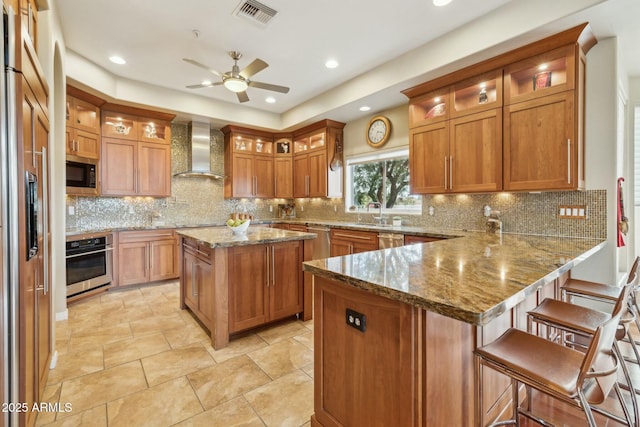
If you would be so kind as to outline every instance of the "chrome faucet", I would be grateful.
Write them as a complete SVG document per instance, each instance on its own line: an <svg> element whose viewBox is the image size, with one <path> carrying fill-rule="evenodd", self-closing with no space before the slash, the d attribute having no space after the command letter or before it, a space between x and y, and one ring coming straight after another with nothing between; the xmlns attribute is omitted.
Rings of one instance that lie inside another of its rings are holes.
<svg viewBox="0 0 640 427"><path fill-rule="evenodd" d="M373 217L375 223L381 225L386 225L387 219L382 213L382 203L380 202L370 202L367 207L367 212L369 212L371 207L372 208L377 208L378 210L378 217Z"/></svg>
<svg viewBox="0 0 640 427"><path fill-rule="evenodd" d="M486 224L487 228L487 232L502 234L502 222L499 218L500 212L491 210Z"/></svg>

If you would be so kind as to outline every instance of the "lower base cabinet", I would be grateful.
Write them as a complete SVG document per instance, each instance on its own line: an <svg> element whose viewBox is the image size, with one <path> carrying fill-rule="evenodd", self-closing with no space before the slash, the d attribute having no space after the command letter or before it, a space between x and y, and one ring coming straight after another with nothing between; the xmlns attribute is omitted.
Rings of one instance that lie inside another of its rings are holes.
<svg viewBox="0 0 640 427"><path fill-rule="evenodd" d="M374 232L347 230L341 229L331 229L330 234L330 257L347 255L380 249L379 248L378 243L378 234Z"/></svg>
<svg viewBox="0 0 640 427"><path fill-rule="evenodd" d="M154 230L124 231L119 233L117 251L117 282L119 286L147 283L157 281L174 279L179 277L177 237L174 230Z"/></svg>
<svg viewBox="0 0 640 427"><path fill-rule="evenodd" d="M474 325L382 296L324 277L314 275L314 413L311 418L311 427L337 427L359 425L404 426L464 426L485 425L507 419L511 413L511 384L508 378L488 368L482 370L482 408L475 406L475 388L477 380L474 371L473 350L494 340L510 327L527 330L526 312L546 297L559 298L559 288L567 278L566 274L541 287L520 304L483 326ZM365 317L364 328L359 329L345 322L347 309ZM533 332L544 336L545 330L539 329Z"/></svg>
<svg viewBox="0 0 640 427"><path fill-rule="evenodd" d="M189 308L209 331L213 348L220 349L227 345L231 334L237 333L298 314L302 320L310 320L312 310L311 277L307 283L301 264L312 253L311 240L300 240L211 248L210 244L183 236L181 247L181 308Z"/></svg>
<svg viewBox="0 0 640 427"><path fill-rule="evenodd" d="M268 245L237 246L229 249L228 254L229 284L229 332L234 333L290 316L303 311L302 269L303 253L303 245L301 241L293 241Z"/></svg>
<svg viewBox="0 0 640 427"><path fill-rule="evenodd" d="M211 249L192 241L186 241L183 245L182 270L184 303L205 323L208 324L213 320L214 313L213 294L213 269L211 261Z"/></svg>

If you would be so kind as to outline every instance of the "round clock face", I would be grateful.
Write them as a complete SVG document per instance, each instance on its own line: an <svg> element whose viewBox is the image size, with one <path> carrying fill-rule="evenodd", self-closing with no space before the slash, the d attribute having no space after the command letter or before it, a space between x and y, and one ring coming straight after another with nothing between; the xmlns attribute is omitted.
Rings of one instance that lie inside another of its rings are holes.
<svg viewBox="0 0 640 427"><path fill-rule="evenodd" d="M367 142L374 147L378 147L384 144L387 140L389 136L390 130L390 124L387 118L382 116L378 117L374 117L371 121L368 128L367 133Z"/></svg>

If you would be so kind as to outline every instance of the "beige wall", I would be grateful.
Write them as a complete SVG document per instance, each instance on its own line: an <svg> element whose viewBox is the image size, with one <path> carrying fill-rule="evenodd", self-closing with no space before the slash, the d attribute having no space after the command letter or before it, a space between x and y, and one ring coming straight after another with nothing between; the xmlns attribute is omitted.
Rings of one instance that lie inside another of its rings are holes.
<svg viewBox="0 0 640 427"><path fill-rule="evenodd" d="M345 143L344 150L345 157L376 151L382 151L400 148L408 146L409 139L408 134L408 103L388 110L377 113L373 113L364 118L347 123L344 129L344 139ZM370 119L378 115L382 115L387 117L391 123L391 133L388 142L381 148L375 149L368 145L366 141L366 133Z"/></svg>

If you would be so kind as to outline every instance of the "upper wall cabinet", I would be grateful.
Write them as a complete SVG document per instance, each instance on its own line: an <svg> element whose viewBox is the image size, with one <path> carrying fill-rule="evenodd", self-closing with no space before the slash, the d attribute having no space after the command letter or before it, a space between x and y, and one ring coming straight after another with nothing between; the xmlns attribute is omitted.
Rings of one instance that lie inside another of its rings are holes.
<svg viewBox="0 0 640 427"><path fill-rule="evenodd" d="M577 74L576 57L579 53L573 44L543 54L528 58L504 68L505 80L505 105L521 102L540 97L575 89L576 81L582 77Z"/></svg>
<svg viewBox="0 0 640 427"><path fill-rule="evenodd" d="M525 59L505 67L504 150L504 189L510 191L565 190L583 190L585 186L584 152L585 84L586 57L578 42Z"/></svg>
<svg viewBox="0 0 640 427"><path fill-rule="evenodd" d="M410 100L409 111L409 124L410 128L428 125L446 120L449 118L450 101L449 96L450 91L448 87L442 88Z"/></svg>
<svg viewBox="0 0 640 427"><path fill-rule="evenodd" d="M224 198L270 198L274 197L274 149L273 136L269 133L251 129L234 126L226 126L220 130L224 133L225 145L225 171Z"/></svg>
<svg viewBox="0 0 640 427"><path fill-rule="evenodd" d="M421 194L482 192L499 191L502 187L502 70L495 70L460 82L420 97L416 102L419 106L430 105L441 106L442 115L433 114L425 121L431 124L410 129L410 187L413 194ZM410 105L410 111L416 111L414 101ZM431 98L431 104L426 103Z"/></svg>
<svg viewBox="0 0 640 427"><path fill-rule="evenodd" d="M273 198L342 197L342 143L344 123L327 120L323 120L298 130L292 134L274 133L228 125L221 129L225 136L225 182L224 197L229 198Z"/></svg>
<svg viewBox="0 0 640 427"><path fill-rule="evenodd" d="M293 136L293 197L297 198L316 197L342 197L343 191L342 184L343 171L341 166L343 149L343 128L345 124L329 120L325 120L308 126L295 132Z"/></svg>
<svg viewBox="0 0 640 427"><path fill-rule="evenodd" d="M66 154L70 156L74 156L92 159L100 159L100 107L105 101L71 86L67 86L66 111Z"/></svg>
<svg viewBox="0 0 640 427"><path fill-rule="evenodd" d="M586 53L596 42L587 23L472 66L404 91L409 98L411 192L425 194L462 192L584 190L584 114Z"/></svg>
<svg viewBox="0 0 640 427"><path fill-rule="evenodd" d="M167 197L171 195L171 140L170 121L174 115L112 104L103 105L102 119L101 194L111 196L140 196Z"/></svg>

